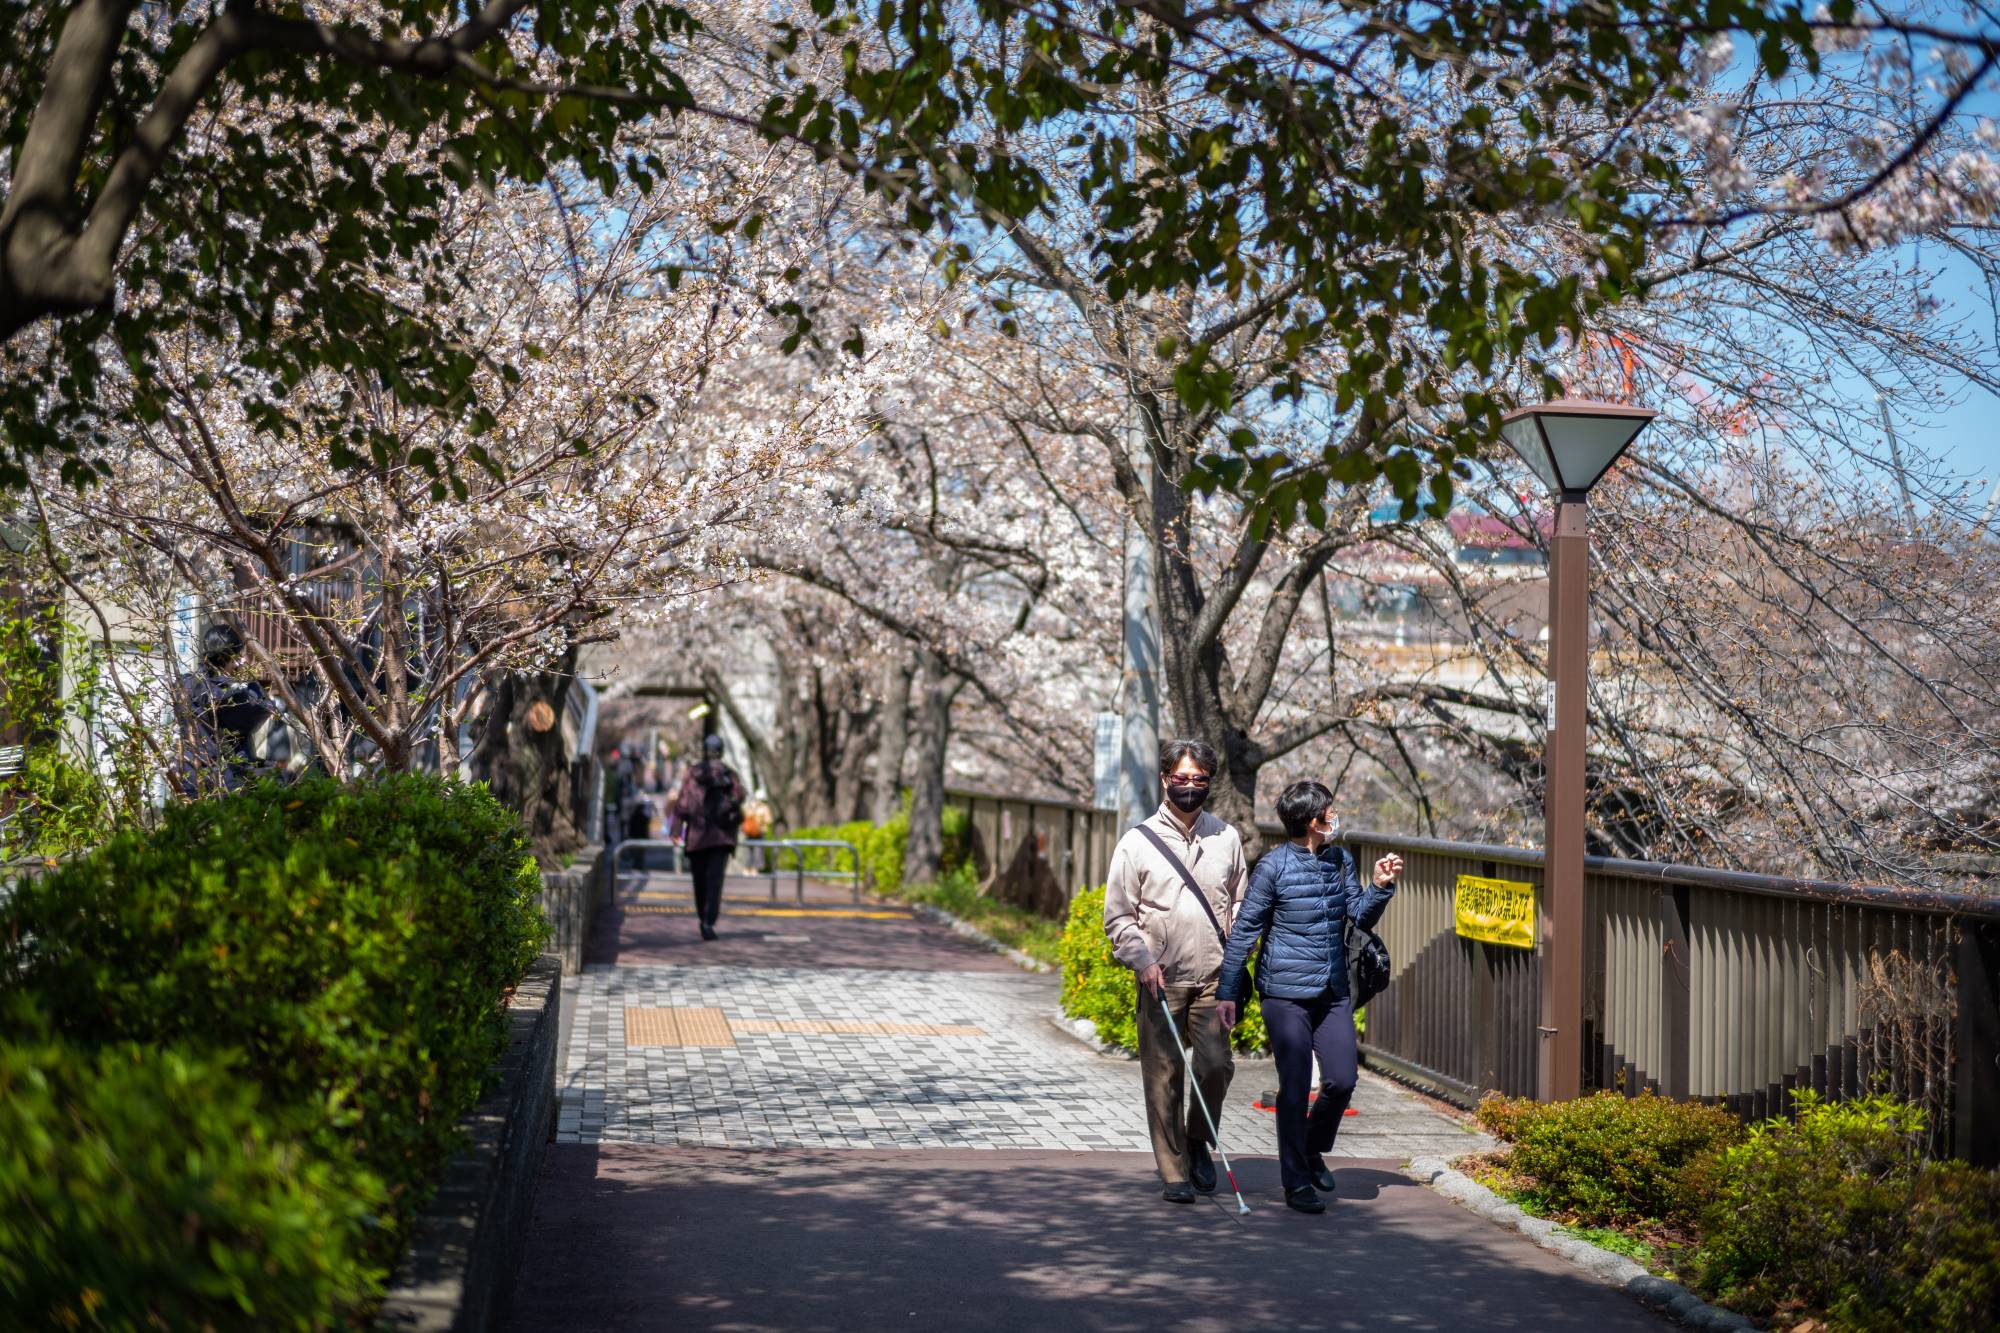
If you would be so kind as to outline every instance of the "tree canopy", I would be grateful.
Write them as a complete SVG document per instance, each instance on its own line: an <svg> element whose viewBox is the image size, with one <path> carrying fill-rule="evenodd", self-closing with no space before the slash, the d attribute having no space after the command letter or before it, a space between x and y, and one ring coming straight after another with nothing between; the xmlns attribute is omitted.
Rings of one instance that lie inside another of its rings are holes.
<svg viewBox="0 0 2000 1333"><path fill-rule="evenodd" d="M1466 377L1553 387L1543 356L1606 305L1644 295L1637 276L1657 230L1772 207L1839 213L1907 169L2000 57L1996 35L1788 0L1371 0L1081 5L1059 0L820 0L771 11L768 54L777 81L760 115L692 95L676 68L699 25L684 7L644 0L493 0L482 9L425 0L391 5L0 0L0 123L8 169L0 218L0 419L7 433L0 482L20 482L23 457L62 450L75 480L107 466L91 409L107 373L131 376L142 413L162 342L189 332L236 347L236 388L263 429L318 434L338 466L393 458L398 442L350 414L304 423L282 405L284 390L320 368L366 376L398 400L451 415L475 438L494 422L475 387L478 356L452 315L455 275L438 203L453 190L552 176L673 191L656 155L624 143L622 128L659 116L717 116L799 144L897 200L912 236L929 235L947 277L966 261L971 227L1003 228L1050 205L1051 182L1010 140L1029 126L1068 133L1089 230L1090 280L1114 299L1221 290L1275 324L1292 354L1333 341L1346 353L1331 396L1356 427L1318 456L1267 447L1243 426L1186 480L1255 493L1278 519L1321 517L1328 488L1386 475L1409 506L1446 504L1460 463L1491 440L1506 390L1478 384L1442 396L1395 333L1415 320ZM1948 77L1897 126L1879 169L1854 190L1775 201L1697 199L1652 110L1686 99L1728 33L1748 37L1755 78L1817 70L1823 46L1880 33L1953 54ZM1154 344L1190 412L1226 412L1238 389L1204 337ZM1481 237L1479 222L1527 210L1561 219L1576 242L1566 265L1526 264ZM800 339L816 335L810 307L780 302ZM717 225L765 226L756 209ZM838 51L835 76L811 54Z"/></svg>

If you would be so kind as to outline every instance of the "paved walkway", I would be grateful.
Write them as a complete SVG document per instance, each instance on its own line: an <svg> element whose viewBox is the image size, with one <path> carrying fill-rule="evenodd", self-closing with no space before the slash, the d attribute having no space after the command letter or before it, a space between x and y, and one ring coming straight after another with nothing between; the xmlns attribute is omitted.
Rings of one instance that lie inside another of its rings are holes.
<svg viewBox="0 0 2000 1333"><path fill-rule="evenodd" d="M1145 1136L1136 1062L1095 1052L1055 1024L1057 979L1029 973L893 906L814 888L803 910L753 878L729 882L720 941L703 945L675 881L658 875L627 888L623 910L607 915L574 988L558 1132L541 1185L511 1326L520 1329L873 1329L888 1325L966 1329L1249 1329L1276 1327L1664 1328L1653 1315L1404 1178L1393 1167L1411 1154L1471 1152L1485 1141L1392 1085L1366 1074L1338 1144L1340 1197L1326 1218L1304 1218L1282 1208L1268 1114L1251 1104L1276 1085L1268 1061L1241 1060L1222 1128L1254 1211L1248 1219L1212 1202L1181 1208L1159 1201Z"/></svg>

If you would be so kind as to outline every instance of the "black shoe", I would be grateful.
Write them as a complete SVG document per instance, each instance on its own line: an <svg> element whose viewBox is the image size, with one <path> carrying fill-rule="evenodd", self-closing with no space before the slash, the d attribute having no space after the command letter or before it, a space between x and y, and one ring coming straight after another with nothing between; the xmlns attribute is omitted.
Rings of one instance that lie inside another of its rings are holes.
<svg viewBox="0 0 2000 1333"><path fill-rule="evenodd" d="M1196 1196L1192 1187L1186 1181L1169 1183L1164 1186L1162 1196L1164 1200L1176 1203L1191 1203L1195 1201Z"/></svg>
<svg viewBox="0 0 2000 1333"><path fill-rule="evenodd" d="M701 923L700 928L701 938L705 941L712 941L717 939L718 935L716 929L711 925L707 923Z"/></svg>
<svg viewBox="0 0 2000 1333"><path fill-rule="evenodd" d="M1314 1187L1321 1193L1332 1194L1336 1192L1336 1182L1322 1155L1316 1153L1309 1155L1309 1171Z"/></svg>
<svg viewBox="0 0 2000 1333"><path fill-rule="evenodd" d="M1326 1206L1312 1187L1306 1186L1286 1191L1285 1201L1287 1206L1297 1211L1310 1214L1323 1214L1326 1210Z"/></svg>
<svg viewBox="0 0 2000 1333"><path fill-rule="evenodd" d="M1207 1144L1198 1140L1191 1140L1189 1148L1189 1171L1192 1185L1195 1191L1203 1195L1213 1194L1217 1187L1217 1173Z"/></svg>

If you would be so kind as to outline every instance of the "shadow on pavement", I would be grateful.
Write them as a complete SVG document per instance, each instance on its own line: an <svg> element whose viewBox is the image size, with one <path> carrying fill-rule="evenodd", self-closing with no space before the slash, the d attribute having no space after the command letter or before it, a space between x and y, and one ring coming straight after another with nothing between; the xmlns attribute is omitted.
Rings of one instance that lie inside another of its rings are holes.
<svg viewBox="0 0 2000 1333"><path fill-rule="evenodd" d="M1336 1167L1341 1197L1326 1217L1300 1216L1282 1207L1275 1161L1238 1161L1238 1174L1254 1212L1239 1220L1228 1195L1180 1208L1161 1202L1146 1154L1000 1151L745 1151L607 1145L551 1148L509 1326L514 1329L951 1330L1181 1330L1235 1333L1260 1329L1666 1329L1640 1306L1577 1275L1559 1261L1414 1184L1384 1163Z"/></svg>

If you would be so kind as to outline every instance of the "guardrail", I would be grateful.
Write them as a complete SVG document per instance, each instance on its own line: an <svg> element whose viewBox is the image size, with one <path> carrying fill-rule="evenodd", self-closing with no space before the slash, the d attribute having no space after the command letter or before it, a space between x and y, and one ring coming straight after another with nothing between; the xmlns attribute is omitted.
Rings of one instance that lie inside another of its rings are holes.
<svg viewBox="0 0 2000 1333"><path fill-rule="evenodd" d="M792 839L770 840L756 839L739 844L739 850L759 849L767 853L777 850L794 850L795 892L797 902L803 903L803 885L806 874L804 849L827 849L846 851L851 866L849 870L813 870L813 878L850 881L854 901L860 902L862 873L858 847L844 840L810 839ZM626 839L619 842L611 854L611 866L614 880L620 872L620 863L627 849L679 848L679 843L664 839ZM771 899L776 902L778 873L775 862L770 861Z"/></svg>
<svg viewBox="0 0 2000 1333"><path fill-rule="evenodd" d="M1584 1086L1635 1095L1640 1089L1720 1104L1749 1119L1785 1114L1798 1087L1841 1098L1881 1088L1930 1110L1934 1150L1991 1163L2000 1154L2000 898L1864 887L1593 857L1586 859ZM1460 874L1523 880L1541 892L1541 852L1353 831L1342 838L1366 863L1392 850L1406 858L1399 893L1378 928L1397 968L1390 987L1368 1005L1363 1051L1387 1069L1467 1105L1487 1090L1533 1095L1539 1024L1537 951L1484 943L1455 933L1454 890Z"/></svg>

